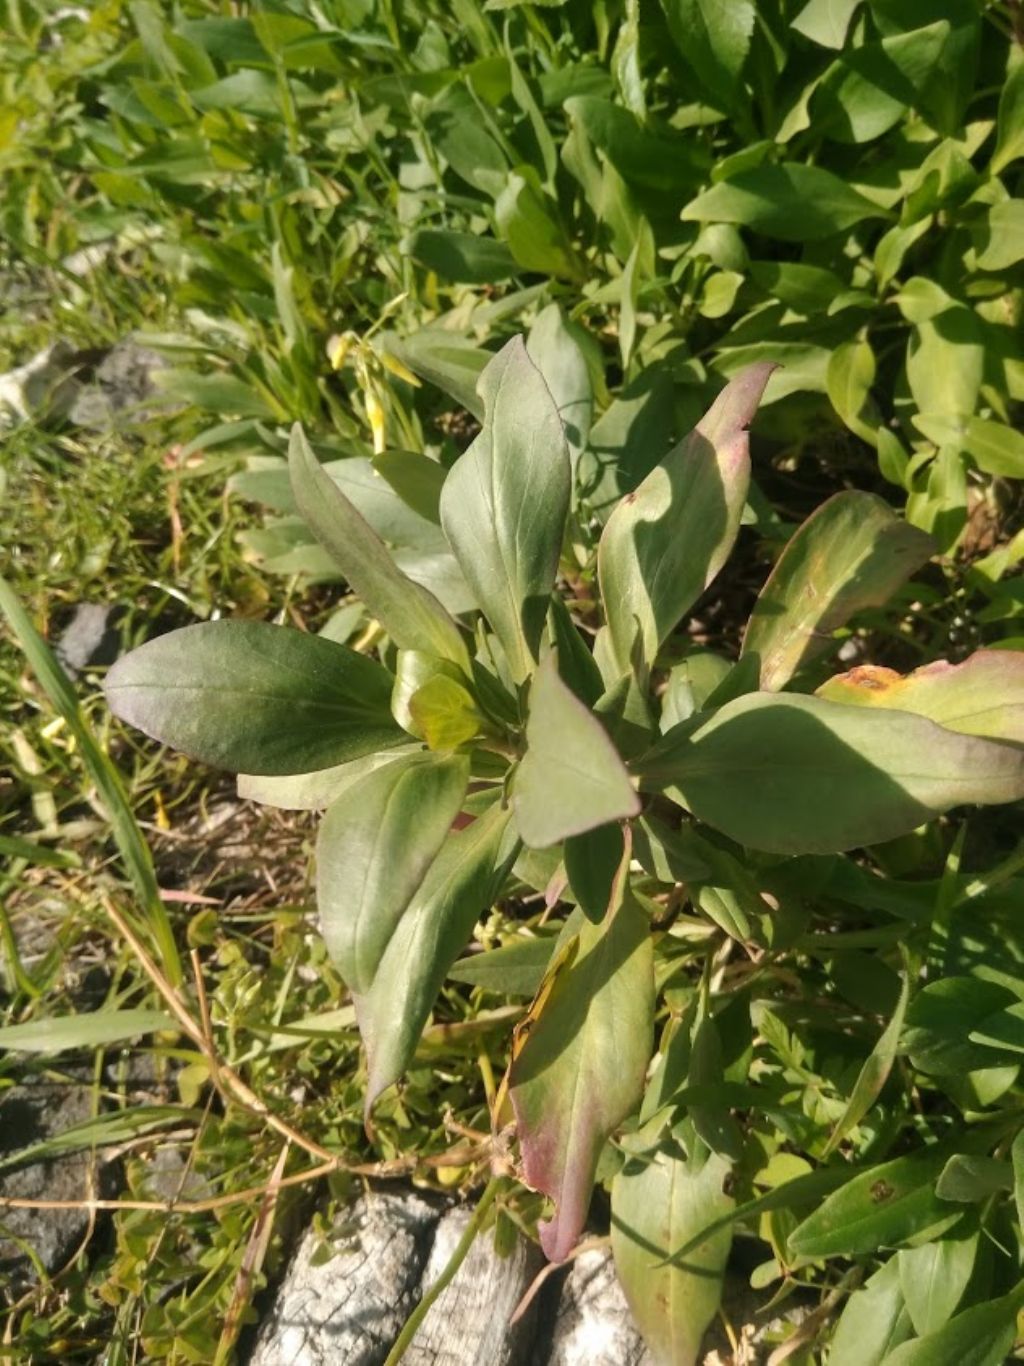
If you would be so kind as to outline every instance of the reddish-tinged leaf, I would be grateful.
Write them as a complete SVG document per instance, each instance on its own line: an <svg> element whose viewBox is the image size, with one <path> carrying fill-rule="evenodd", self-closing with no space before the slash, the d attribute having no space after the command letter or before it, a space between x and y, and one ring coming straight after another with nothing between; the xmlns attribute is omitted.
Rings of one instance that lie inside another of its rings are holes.
<svg viewBox="0 0 1024 1366"><path fill-rule="evenodd" d="M553 1218L540 1226L542 1247L552 1262L566 1258L577 1240L586 1217L599 1156L606 1139L639 1102L652 1046L654 1003L653 952L647 917L624 888L628 868L625 858L619 873L616 903L600 925L587 923L558 959L542 986L525 1029L521 1028L509 1076L522 1153L524 1180L556 1202Z"/></svg>
<svg viewBox="0 0 1024 1366"><path fill-rule="evenodd" d="M1024 651L981 650L960 664L938 661L922 667L905 676L887 668L865 665L830 679L817 690L817 695L833 702L911 712L925 717L952 731L1024 743Z"/></svg>
<svg viewBox="0 0 1024 1366"><path fill-rule="evenodd" d="M742 653L760 657L762 690L775 691L782 687L797 670L828 647L831 633L864 608L884 604L899 585L927 560L935 548L929 536L899 520L880 497L857 491L845 491L830 498L804 522L788 543L759 596L746 630Z"/></svg>
<svg viewBox="0 0 1024 1366"><path fill-rule="evenodd" d="M748 427L774 366L761 362L746 369L728 384L696 427L618 506L609 518L599 546L598 569L607 614L610 642L620 674L633 668L636 652L650 668L663 641L725 564L737 536L750 478Z"/></svg>

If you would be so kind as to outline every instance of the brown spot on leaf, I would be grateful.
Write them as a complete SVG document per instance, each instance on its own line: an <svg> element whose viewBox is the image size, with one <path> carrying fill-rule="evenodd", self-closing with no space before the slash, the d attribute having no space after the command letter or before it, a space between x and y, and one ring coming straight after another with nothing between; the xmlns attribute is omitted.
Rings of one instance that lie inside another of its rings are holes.
<svg viewBox="0 0 1024 1366"><path fill-rule="evenodd" d="M895 1192L893 1188L885 1180L878 1180L871 1186L871 1196L874 1203L880 1204L892 1198Z"/></svg>

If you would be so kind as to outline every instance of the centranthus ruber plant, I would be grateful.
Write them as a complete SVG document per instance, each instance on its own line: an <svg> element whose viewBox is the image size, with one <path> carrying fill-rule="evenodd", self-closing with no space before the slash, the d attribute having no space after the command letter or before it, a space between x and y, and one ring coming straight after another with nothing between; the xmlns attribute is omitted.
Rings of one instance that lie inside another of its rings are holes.
<svg viewBox="0 0 1024 1366"><path fill-rule="evenodd" d="M143 645L109 671L106 692L116 714L196 759L237 771L242 794L280 806L324 810L316 852L317 897L324 941L352 996L367 1055L366 1112L407 1070L444 980L508 982L511 995L531 993L492 1118L497 1128L515 1120L522 1181L551 1199L539 1236L549 1258L563 1260L580 1238L596 1177L610 1183L614 1258L639 1325L659 1361L692 1362L716 1306L743 1185L754 1195L766 1162L806 1132L799 1055L785 1022L785 954L829 955L808 928L809 904L895 906L900 897L862 855L964 804L1012 802L1024 796L1024 657L995 650L902 676L868 666L828 679L821 667L836 631L863 609L881 606L933 554L933 542L868 492L838 492L792 535L754 606L735 661L689 647L679 628L731 556L751 485L748 431L772 367L756 364L728 382L697 426L610 512L591 565L570 534L588 519L558 406L518 337L494 356L479 379L483 428L444 478L436 518L476 608L456 616L402 569L295 428L289 456L298 510L378 625L376 658L290 628L235 620L191 626ZM840 1147L876 1163L887 1147L870 1115L896 1059L915 977L907 960L891 1024L827 1117L827 1141L810 1144L822 1172L798 1167L790 1203L776 1190L774 1208L808 1214L772 1228L779 1265L900 1244L928 1224L900 1218L906 1173L843 1184L850 1171L825 1160ZM510 916L525 888L538 888L567 914L499 948L459 961L483 912L501 902ZM755 1040L776 1046L785 1065L753 1064Z"/></svg>

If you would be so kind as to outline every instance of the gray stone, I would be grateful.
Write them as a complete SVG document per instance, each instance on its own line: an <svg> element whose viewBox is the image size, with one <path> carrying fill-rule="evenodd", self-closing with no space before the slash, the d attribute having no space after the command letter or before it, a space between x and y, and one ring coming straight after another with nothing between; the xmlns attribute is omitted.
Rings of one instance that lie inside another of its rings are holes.
<svg viewBox="0 0 1024 1366"><path fill-rule="evenodd" d="M549 1354L546 1359L549 1366L653 1366L653 1361L633 1323L624 1295L616 1275L610 1250L596 1249L579 1254L573 1262L563 1285L556 1316Z"/></svg>
<svg viewBox="0 0 1024 1366"><path fill-rule="evenodd" d="M147 416L146 403L155 393L154 373L165 366L163 358L155 352L127 339L115 345L97 366L89 383L81 386L69 412L69 419L78 426L93 430L102 430L112 425L119 416L124 415L140 420Z"/></svg>
<svg viewBox="0 0 1024 1366"><path fill-rule="evenodd" d="M82 603L77 606L70 622L61 634L56 646L56 654L67 671L73 675L90 666L111 664L117 659L121 642L117 624L124 611L122 607L108 604Z"/></svg>
<svg viewBox="0 0 1024 1366"><path fill-rule="evenodd" d="M280 1288L272 1310L260 1329L249 1366L379 1366L415 1305L441 1210L438 1205L414 1193L379 1191L362 1196L346 1214L335 1243L336 1253L324 1261L319 1238L311 1231L303 1239Z"/></svg>
<svg viewBox="0 0 1024 1366"><path fill-rule="evenodd" d="M536 1304L511 1328L508 1323L520 1301L544 1263L542 1254L528 1240L517 1234L510 1256L498 1256L491 1231L477 1237L459 1271L428 1313L402 1361L409 1366L468 1366L472 1363L485 1363L489 1366L531 1366ZM427 1291L444 1271L473 1214L469 1207L456 1207L445 1214L437 1227L429 1261L422 1279L422 1290Z"/></svg>

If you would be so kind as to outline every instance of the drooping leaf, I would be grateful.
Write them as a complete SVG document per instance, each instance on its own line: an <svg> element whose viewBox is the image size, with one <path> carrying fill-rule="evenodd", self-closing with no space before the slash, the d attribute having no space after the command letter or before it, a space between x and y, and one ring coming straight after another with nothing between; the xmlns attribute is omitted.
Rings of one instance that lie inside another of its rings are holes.
<svg viewBox="0 0 1024 1366"><path fill-rule="evenodd" d="M749 485L750 470L748 428L773 366L764 362L749 368L728 384L694 430L657 465L635 491L621 501L608 520L599 545L598 569L611 643L621 674L632 670L636 649L649 669L667 635L722 568L735 542Z"/></svg>
<svg viewBox="0 0 1024 1366"><path fill-rule="evenodd" d="M352 784L328 809L320 828L317 846L317 899L322 933L331 957L354 996L370 990L397 924L442 846L461 807L468 781L470 761L464 756L437 757L420 752L383 767Z"/></svg>
<svg viewBox="0 0 1024 1366"><path fill-rule="evenodd" d="M1013 1177L1010 1163L987 1156L974 1154L954 1154L945 1165L936 1183L936 1192L941 1199L956 1203L981 1203L999 1192L1013 1188Z"/></svg>
<svg viewBox="0 0 1024 1366"><path fill-rule="evenodd" d="M884 667L864 665L832 678L818 689L816 695L841 704L876 707L911 712L926 717L947 729L957 732L1024 743L1024 651L980 650L958 665L940 660L924 666L905 676Z"/></svg>
<svg viewBox="0 0 1024 1366"><path fill-rule="evenodd" d="M813 1258L870 1253L883 1246L895 1246L948 1217L952 1206L939 1200L934 1190L935 1181L949 1154L948 1148L936 1148L902 1157L860 1172L832 1194L788 1236L789 1253Z"/></svg>
<svg viewBox="0 0 1024 1366"><path fill-rule="evenodd" d="M538 668L531 685L526 733L527 751L516 772L513 785L513 805L518 832L529 847L544 848L607 823L638 814L640 801L620 756L596 716L562 683L554 654L549 654Z"/></svg>
<svg viewBox="0 0 1024 1366"><path fill-rule="evenodd" d="M933 1332L952 1316L965 1292L974 1268L978 1247L978 1232L969 1228L963 1233L957 1229L943 1237L914 1248L903 1249L896 1254L902 1294L916 1332L921 1336Z"/></svg>
<svg viewBox="0 0 1024 1366"><path fill-rule="evenodd" d="M725 1265L732 1239L729 1226L721 1227L681 1264L667 1261L672 1251L731 1210L734 1202L722 1189L731 1164L712 1153L702 1161L678 1158L662 1151L651 1162L628 1165L615 1176L612 1188L612 1248L617 1272L633 1316L656 1362L691 1366L699 1360L702 1337L718 1309Z"/></svg>
<svg viewBox="0 0 1024 1366"><path fill-rule="evenodd" d="M519 848L508 813L497 803L465 829L449 835L395 929L381 959L373 982L355 1000L358 1021L368 1056L367 1114L382 1091L400 1078L411 1060L444 978L467 941L478 917L498 895Z"/></svg>
<svg viewBox="0 0 1024 1366"><path fill-rule="evenodd" d="M374 661L331 640L264 623L227 620L190 626L156 638L121 658L107 674L104 687L112 711L150 736L206 763L238 772L261 775L295 774L320 770L408 742L390 716L391 675Z"/></svg>
<svg viewBox="0 0 1024 1366"><path fill-rule="evenodd" d="M570 494L570 458L556 405L520 338L515 338L492 361L479 380L487 411L482 431L449 473L441 497L442 525L461 567L506 654L515 682L523 683L534 667L557 568Z"/></svg>
<svg viewBox="0 0 1024 1366"><path fill-rule="evenodd" d="M1024 1300L1024 1282L1005 1296L964 1310L935 1331L903 1344L895 1349L887 1359L886 1366L943 1366L947 1363L955 1363L959 1366L1003 1366L1015 1339L1017 1314Z"/></svg>
<svg viewBox="0 0 1024 1366"><path fill-rule="evenodd" d="M400 570L382 541L317 461L299 425L294 426L289 449L289 467L295 499L304 520L341 569L348 582L399 647L435 655L468 669L468 654L458 625L432 593L413 581Z"/></svg>
<svg viewBox="0 0 1024 1366"><path fill-rule="evenodd" d="M553 1219L540 1225L541 1244L550 1260L561 1261L569 1254L584 1225L600 1153L606 1139L640 1100L652 1043L654 1004L653 950L647 918L623 884L629 868L620 868L619 901L599 925L585 923L569 951L559 957L538 993L539 1013L531 1014L529 1033L515 1043L509 1081L521 1147L525 1181L555 1201Z"/></svg>
<svg viewBox="0 0 1024 1366"><path fill-rule="evenodd" d="M789 541L760 594L745 631L742 652L760 657L762 689L776 692L802 666L829 647L829 635L861 609L884 604L899 585L929 558L935 547L930 537L899 520L884 501L875 495L852 490L835 494L808 518Z"/></svg>
<svg viewBox="0 0 1024 1366"><path fill-rule="evenodd" d="M837 852L896 838L955 805L1012 802L1024 796L1024 748L954 733L911 714L844 706L805 696L761 693L732 701L689 734L668 734L634 765L645 787L666 789L697 817L749 847L782 853Z"/></svg>
<svg viewBox="0 0 1024 1366"><path fill-rule="evenodd" d="M821 167L794 162L778 165L765 164L736 174L716 184L688 204L681 215L685 221L735 223L782 241L814 241L836 234L867 218L888 216L887 211L854 190L840 177Z"/></svg>

